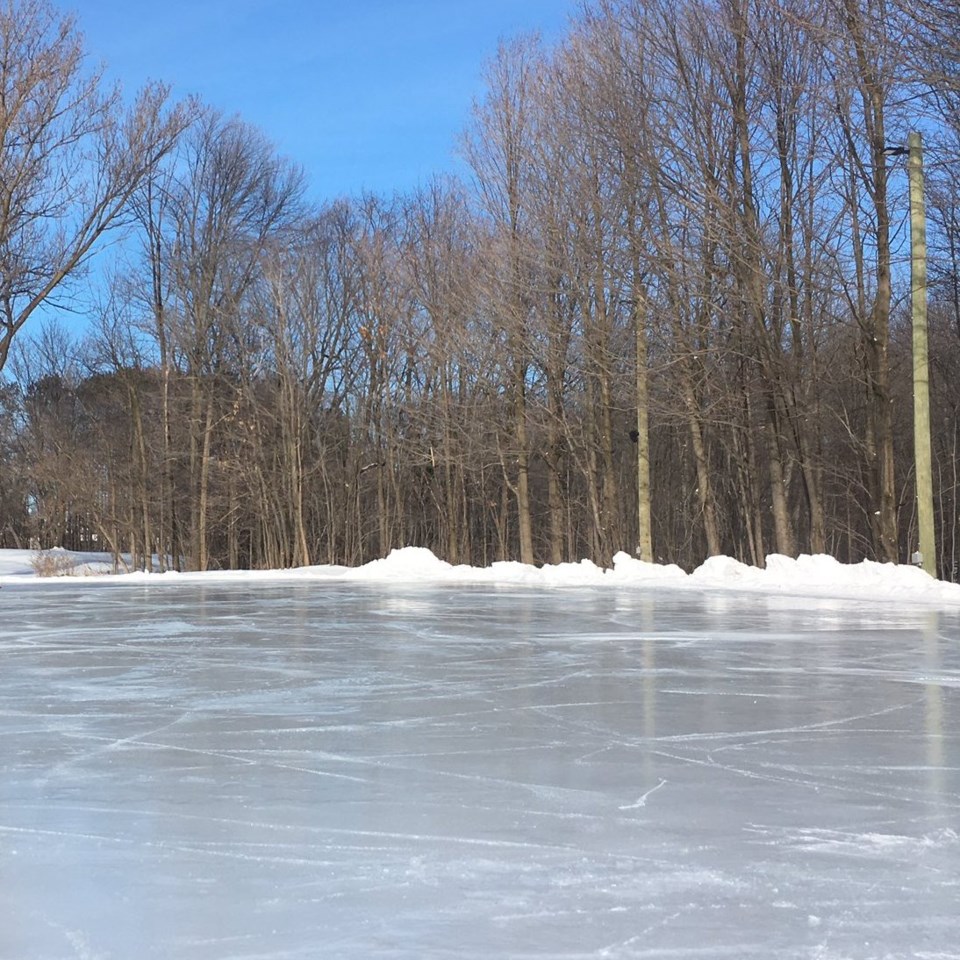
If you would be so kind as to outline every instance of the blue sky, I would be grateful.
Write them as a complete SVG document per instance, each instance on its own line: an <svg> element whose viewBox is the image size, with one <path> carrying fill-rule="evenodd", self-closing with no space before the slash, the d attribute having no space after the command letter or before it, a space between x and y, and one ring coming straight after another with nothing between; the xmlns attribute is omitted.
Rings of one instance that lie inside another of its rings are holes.
<svg viewBox="0 0 960 960"><path fill-rule="evenodd" d="M501 38L538 30L547 42L560 39L580 0L244 0L77 0L72 4L92 57L105 61L109 77L119 80L130 93L151 78L171 83L177 96L193 93L229 114L235 113L260 128L283 154L305 166L314 197L319 200L370 190L381 193L410 189L434 173L456 169L455 139L469 119L471 103L482 91L482 70Z"/></svg>

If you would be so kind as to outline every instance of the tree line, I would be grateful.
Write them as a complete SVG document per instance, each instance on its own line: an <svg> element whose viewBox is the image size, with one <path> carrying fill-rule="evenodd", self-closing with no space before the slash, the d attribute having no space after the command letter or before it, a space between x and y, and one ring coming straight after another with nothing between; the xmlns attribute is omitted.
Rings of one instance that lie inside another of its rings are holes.
<svg viewBox="0 0 960 960"><path fill-rule="evenodd" d="M0 138L0 464L0 544L101 548L188 570L363 562L415 543L454 563L609 561L618 550L690 568L720 552L760 566L770 552L905 562L916 545L910 352L908 199L904 161L893 152L916 129L926 137L930 264L932 430L939 570L955 579L960 553L960 392L960 14L949 0L780 0L595 0L552 48L528 36L501 44L460 144L469 175L437 178L408 193L308 203L305 174L252 126L193 101L171 104L163 87L147 89L128 107L85 67L77 26L40 0L9 0L0 15ZM107 230L120 230L122 250L80 339L57 313L71 308L81 274Z"/></svg>

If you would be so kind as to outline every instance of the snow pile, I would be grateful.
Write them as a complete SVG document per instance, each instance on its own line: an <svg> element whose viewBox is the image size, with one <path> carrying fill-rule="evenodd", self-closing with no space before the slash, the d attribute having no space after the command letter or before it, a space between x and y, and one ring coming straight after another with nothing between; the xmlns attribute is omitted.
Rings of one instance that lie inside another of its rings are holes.
<svg viewBox="0 0 960 960"><path fill-rule="evenodd" d="M641 562L622 552L615 556L613 570L605 570L589 560L538 567L513 561L498 561L487 567L473 567L465 565L452 565L438 558L426 548L408 547L391 551L387 558L373 561L359 568L311 568L332 572L337 570L344 579L370 581L486 583L535 586L584 586L597 584L651 582L677 583L687 579L687 575L676 565L660 565Z"/></svg>
<svg viewBox="0 0 960 960"><path fill-rule="evenodd" d="M775 594L863 599L909 599L960 604L960 585L938 581L916 567L864 561L857 564L843 564L827 555L803 555L795 559L776 554L768 556L763 570L724 556L711 557L689 575L676 565L647 563L622 552L614 556L612 569L605 570L588 560L537 567L516 562L497 562L486 568L450 565L423 548L410 547L391 551L388 557L357 568L328 567L304 569L345 579L379 582L459 582L523 585L542 587L612 584L697 589L734 590Z"/></svg>
<svg viewBox="0 0 960 960"><path fill-rule="evenodd" d="M611 585L697 590L729 590L778 595L874 600L888 599L960 606L960 585L938 581L915 567L866 561L856 564L842 564L828 555L803 555L795 559L780 555L768 555L765 569L755 568L728 557L712 557L689 575L676 565L645 563L622 552L614 556L612 569L604 569L588 560L537 567L516 562L497 562L484 568L448 564L425 548L410 547L393 550L387 557L356 568L326 565L274 571L222 571L197 574L132 574L118 578L91 577L94 582L210 580L237 581L292 579L325 579L379 583L472 583L541 588ZM34 567L35 551L0 550L0 583L38 579ZM87 575L112 571L110 554L74 554L59 550L47 552L69 565L69 560L75 560L74 573Z"/></svg>
<svg viewBox="0 0 960 960"><path fill-rule="evenodd" d="M408 547L400 550L394 550L385 558L372 561L360 567L352 569L352 579L377 581L402 579L431 581L444 579L452 568L451 564L436 557L428 548ZM319 569L334 570L350 570L351 568L324 567Z"/></svg>
<svg viewBox="0 0 960 960"><path fill-rule="evenodd" d="M917 567L864 560L856 564L843 564L827 555L805 555L795 558L775 554L767 556L765 569L752 567L727 557L711 557L690 575L690 581L702 587L733 587L738 589L774 593L869 599L922 599L937 602L960 603L960 585L936 580Z"/></svg>

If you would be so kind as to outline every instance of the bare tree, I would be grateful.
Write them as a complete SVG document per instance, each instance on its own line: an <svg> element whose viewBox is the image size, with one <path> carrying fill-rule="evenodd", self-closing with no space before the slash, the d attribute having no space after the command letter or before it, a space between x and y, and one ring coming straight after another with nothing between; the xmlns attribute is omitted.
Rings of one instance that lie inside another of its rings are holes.
<svg viewBox="0 0 960 960"><path fill-rule="evenodd" d="M83 269L102 234L125 221L131 196L175 142L189 120L189 106L167 107L168 89L156 84L141 92L130 107L123 106L118 90L105 90L100 72L87 70L82 38L71 16L60 16L45 0L5 0L0 9L0 370L5 365L13 338L36 310Z"/></svg>
<svg viewBox="0 0 960 960"><path fill-rule="evenodd" d="M511 487L517 503L520 556L522 562L534 562L533 532L530 489L530 449L527 419L527 393L531 362L529 340L530 302L528 277L527 182L531 172L533 123L531 101L541 56L536 38L525 38L502 46L488 70L486 99L476 107L474 124L464 142L466 156L475 172L483 206L492 223L499 256L492 261L494 273L490 278L491 294L496 287L496 308L508 340L510 388L513 404L513 433L506 458L516 467L515 472L504 468L505 482Z"/></svg>
<svg viewBox="0 0 960 960"><path fill-rule="evenodd" d="M182 357L190 393L187 442L190 520L190 566L206 570L210 560L208 538L217 428L224 415L224 375L242 340L242 302L257 277L268 245L299 216L303 184L302 171L276 155L271 144L256 130L236 119L226 119L210 110L192 127L179 160L179 168L172 185L166 232L160 254L162 266L170 272L163 336L171 338Z"/></svg>
<svg viewBox="0 0 960 960"><path fill-rule="evenodd" d="M852 249L857 279L856 296L850 298L853 314L861 331L867 399L866 450L869 481L869 510L876 553L885 561L898 561L897 500L890 378L890 328L892 293L892 269L890 189L887 155L891 97L896 81L895 52L899 45L893 36L891 19L881 0L835 0L831 65L835 76L836 113L850 192L848 199Z"/></svg>

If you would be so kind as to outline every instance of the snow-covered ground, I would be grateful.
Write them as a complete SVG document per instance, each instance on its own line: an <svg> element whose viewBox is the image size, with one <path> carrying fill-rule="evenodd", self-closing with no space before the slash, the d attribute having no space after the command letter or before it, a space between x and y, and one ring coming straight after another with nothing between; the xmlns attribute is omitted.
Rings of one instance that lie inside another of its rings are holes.
<svg viewBox="0 0 960 960"><path fill-rule="evenodd" d="M38 577L38 570L45 570L44 579L63 576L98 576L113 573L112 555L108 553L96 552L91 553L71 551L60 548L45 551L6 549L0 549L0 584L18 581L26 577Z"/></svg>
<svg viewBox="0 0 960 960"><path fill-rule="evenodd" d="M551 587L608 585L648 587L661 586L689 590L730 590L779 595L915 602L937 605L960 606L960 585L936 580L916 567L864 561L858 564L842 564L828 556L803 555L795 559L779 555L767 556L765 570L749 566L728 557L712 557L689 575L676 565L644 563L622 552L615 555L612 569L603 569L589 561L536 567L515 562L499 562L485 568L449 565L424 548L409 547L392 551L388 557L359 567L317 566L271 571L213 571L200 574L154 574L134 573L111 579L115 584L144 578L152 582L260 582L281 579L344 580L374 583L476 583ZM26 578L48 582L49 578L37 578L34 568L35 552L19 550L0 550L0 584L21 582ZM110 554L72 554L66 551L51 551L49 555L75 562L71 574L86 577L112 573Z"/></svg>
<svg viewBox="0 0 960 960"><path fill-rule="evenodd" d="M957 960L960 947L960 608L797 597L771 590L753 595L684 579L697 589L635 589L627 565L612 577L578 566L588 586L546 590L530 571L458 577L422 554L406 553L357 574L309 571L292 580L153 577L62 579L45 590L27 576L9 576L0 595L0 959L160 960L335 958L339 960L505 960L509 958L777 958L781 960Z"/></svg>

